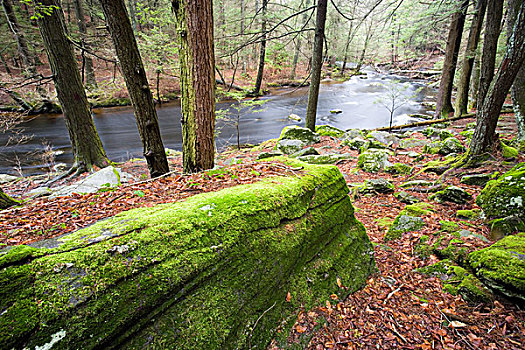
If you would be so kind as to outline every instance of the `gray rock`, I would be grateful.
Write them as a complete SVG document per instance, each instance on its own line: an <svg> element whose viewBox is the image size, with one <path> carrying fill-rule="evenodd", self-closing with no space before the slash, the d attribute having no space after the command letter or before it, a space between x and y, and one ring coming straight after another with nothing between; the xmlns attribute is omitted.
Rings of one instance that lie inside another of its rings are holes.
<svg viewBox="0 0 525 350"><path fill-rule="evenodd" d="M379 142L388 146L395 144L399 144L400 140L397 136L388 132L382 131L373 131L368 134L367 138L371 138L374 139Z"/></svg>
<svg viewBox="0 0 525 350"><path fill-rule="evenodd" d="M406 149L418 147L422 147L426 146L429 142L427 140L415 139L411 138L409 139L405 139L400 141L399 148Z"/></svg>
<svg viewBox="0 0 525 350"><path fill-rule="evenodd" d="M351 149L355 150L359 150L364 147L369 148L367 147L370 143L369 141L360 136L359 136L349 140L342 141L344 145L348 145L350 148Z"/></svg>
<svg viewBox="0 0 525 350"><path fill-rule="evenodd" d="M339 114L343 112L341 109L333 109L329 111L331 112L329 113L335 114Z"/></svg>
<svg viewBox="0 0 525 350"><path fill-rule="evenodd" d="M456 232L462 237L474 237L484 242L490 242L487 238L482 235L474 233L468 230L462 229Z"/></svg>
<svg viewBox="0 0 525 350"><path fill-rule="evenodd" d="M108 166L78 182L72 185L67 186L53 193L50 197L67 196L76 193L82 194L83 193L94 193L103 188L110 188L119 186L122 182L122 178L129 178L131 175L122 172L120 168L116 168L112 166Z"/></svg>
<svg viewBox="0 0 525 350"><path fill-rule="evenodd" d="M385 169L385 167L391 164L388 159L390 153L385 150L375 150L369 149L369 150L361 154L358 159L358 167L368 172L377 172L381 170Z"/></svg>
<svg viewBox="0 0 525 350"><path fill-rule="evenodd" d="M295 126L286 126L282 131L279 140L299 140L307 145L311 145L320 141L320 136L310 130L311 129Z"/></svg>
<svg viewBox="0 0 525 350"><path fill-rule="evenodd" d="M488 226L490 229L490 234L493 239L499 239L505 236L519 232L525 232L525 218L521 218L516 215L512 215L506 217L492 220L488 222Z"/></svg>
<svg viewBox="0 0 525 350"><path fill-rule="evenodd" d="M465 204L471 200L472 200L472 195L463 189L456 186L450 186L442 190L437 192L429 199L434 200L440 203L446 202L450 202L458 204Z"/></svg>
<svg viewBox="0 0 525 350"><path fill-rule="evenodd" d="M396 199L403 203L410 204L418 203L420 200L416 197L404 191L400 191L402 192L395 193L394 195Z"/></svg>
<svg viewBox="0 0 525 350"><path fill-rule="evenodd" d="M399 185L399 187L405 188L416 187L429 187L434 186L434 182L423 180L410 180L412 181L408 181Z"/></svg>
<svg viewBox="0 0 525 350"><path fill-rule="evenodd" d="M485 186L487 182L491 180L491 175L489 174L474 174L470 175L466 175L464 176L460 179L460 183L462 183L468 185Z"/></svg>
<svg viewBox="0 0 525 350"><path fill-rule="evenodd" d="M420 230L425 225L425 221L420 217L402 214L397 217L385 236L385 242L393 239L397 239L401 237L403 233Z"/></svg>
<svg viewBox="0 0 525 350"><path fill-rule="evenodd" d="M355 138L358 137L364 138L364 136L363 132L359 129L349 129L348 131L347 129L343 137L343 141L346 140L350 140Z"/></svg>
<svg viewBox="0 0 525 350"><path fill-rule="evenodd" d="M345 132L342 130L333 126L329 125L319 125L315 127L315 130L318 135L325 136L330 136L338 138L342 138L344 136Z"/></svg>
<svg viewBox="0 0 525 350"><path fill-rule="evenodd" d="M279 140L276 146L277 150L284 154L291 154L295 153L299 151L305 146L307 145L306 143L300 140L284 139L280 140Z"/></svg>
<svg viewBox="0 0 525 350"><path fill-rule="evenodd" d="M11 182L17 179L17 177L15 176L10 175L6 174L0 174L0 184L4 184L10 182Z"/></svg>
<svg viewBox="0 0 525 350"><path fill-rule="evenodd" d="M467 150L466 149L461 143L459 140L453 137L449 137L442 141L441 146L439 149L438 153L442 154L443 155L447 155L453 153L463 153Z"/></svg>
<svg viewBox="0 0 525 350"><path fill-rule="evenodd" d="M365 193L375 192L378 193L389 193L394 192L395 188L395 186L389 181L385 179L379 178L377 179L369 179L365 180L363 187L361 187L360 192Z"/></svg>
<svg viewBox="0 0 525 350"><path fill-rule="evenodd" d="M311 155L319 155L319 153L315 148L311 147L308 147L301 150L290 155L290 157L294 158Z"/></svg>
<svg viewBox="0 0 525 350"><path fill-rule="evenodd" d="M288 119L299 122L303 121L302 120L302 119L299 115L295 114L290 114L288 117Z"/></svg>

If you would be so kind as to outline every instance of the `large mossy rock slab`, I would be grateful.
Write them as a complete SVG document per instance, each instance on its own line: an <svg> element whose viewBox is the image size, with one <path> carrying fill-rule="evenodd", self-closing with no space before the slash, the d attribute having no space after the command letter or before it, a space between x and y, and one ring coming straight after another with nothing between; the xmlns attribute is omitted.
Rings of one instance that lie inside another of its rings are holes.
<svg viewBox="0 0 525 350"><path fill-rule="evenodd" d="M381 149L369 149L369 150L359 155L357 166L361 169L368 172L378 172L384 169L391 164L388 160L390 153L389 151Z"/></svg>
<svg viewBox="0 0 525 350"><path fill-rule="evenodd" d="M483 210L486 216L490 219L507 217L513 215L523 218L525 217L525 163L520 163L508 172L502 175L496 180L489 181L478 197L476 198L476 202Z"/></svg>
<svg viewBox="0 0 525 350"><path fill-rule="evenodd" d="M486 285L499 292L510 297L520 299L525 303L525 233L519 233L519 234L503 238L491 246L487 248L470 253L468 257L469 264Z"/></svg>
<svg viewBox="0 0 525 350"><path fill-rule="evenodd" d="M131 210L59 238L30 246L19 246L0 252L0 342L2 348L30 348L77 349L107 348L122 349L156 348L169 349L222 349L265 348L279 325L289 330L299 307L313 307L333 293L343 298L364 285L367 277L375 268L372 248L362 224L356 220L344 178L335 166L315 166L293 160L281 160L293 166L305 168L299 176L271 178L259 182L192 197L185 201Z"/></svg>

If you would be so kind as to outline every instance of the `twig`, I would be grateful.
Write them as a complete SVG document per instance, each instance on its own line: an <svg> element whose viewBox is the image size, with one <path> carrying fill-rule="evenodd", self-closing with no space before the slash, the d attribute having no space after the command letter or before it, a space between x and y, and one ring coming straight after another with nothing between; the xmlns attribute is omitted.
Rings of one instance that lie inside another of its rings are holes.
<svg viewBox="0 0 525 350"><path fill-rule="evenodd" d="M254 331L258 323L264 315L268 312L274 307L275 307L276 303L275 301L274 304L263 312L258 318L255 323L251 330L249 337L249 349L253 348L252 347L251 344L251 339Z"/></svg>
<svg viewBox="0 0 525 350"><path fill-rule="evenodd" d="M402 284L398 287L398 288L394 290L390 293L387 296L383 302L383 304L387 304L386 303L393 295L399 291L404 287L404 283Z"/></svg>

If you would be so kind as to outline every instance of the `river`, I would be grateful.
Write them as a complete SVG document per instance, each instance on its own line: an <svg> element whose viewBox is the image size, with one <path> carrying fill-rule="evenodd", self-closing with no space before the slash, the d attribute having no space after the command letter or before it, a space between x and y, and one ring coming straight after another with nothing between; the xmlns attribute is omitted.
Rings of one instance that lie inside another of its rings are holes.
<svg viewBox="0 0 525 350"><path fill-rule="evenodd" d="M393 125L403 124L416 120L408 115L427 112L421 102L429 92L422 88L426 85L421 82L407 80L399 77L377 73L371 70L366 70L367 76L355 76L343 83L325 83L321 86L318 106L317 125L328 124L344 129L354 128L369 129L389 125L390 113L381 101L385 102L389 100L388 94L398 91L406 96L408 100L394 112ZM25 134L33 137L24 144L6 146L8 134L0 134L0 173L15 174L21 170L24 175L43 173L54 164L60 163L71 164L72 158L67 129L62 115L41 115L22 124ZM304 120L298 123L286 117L292 113L304 117L306 110L308 87L298 89L286 88L273 90L271 94L261 98L267 102L252 113L241 113L240 122L240 135L241 143L259 143L265 140L278 137L283 127L290 125L304 126ZM108 157L117 162L141 156L142 148L132 109L130 106L99 109L94 109L94 120ZM182 150L182 142L180 120L180 105L177 101L158 106L157 110L164 146L176 150ZM231 121L218 119L216 145L218 150L223 150L226 146L236 143L236 131ZM44 148L44 144L49 145L54 155L52 163L38 155ZM236 112L232 107L232 102L217 103L217 109L228 109L229 116ZM334 109L340 109L343 113L335 114L329 113Z"/></svg>

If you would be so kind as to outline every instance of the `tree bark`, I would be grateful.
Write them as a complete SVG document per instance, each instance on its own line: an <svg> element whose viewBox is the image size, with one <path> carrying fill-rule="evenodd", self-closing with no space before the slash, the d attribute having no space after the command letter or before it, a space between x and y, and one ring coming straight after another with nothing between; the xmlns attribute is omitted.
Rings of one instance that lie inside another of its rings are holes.
<svg viewBox="0 0 525 350"><path fill-rule="evenodd" d="M7 195L3 192L2 188L0 188L0 210L6 209L7 208L11 206L19 204L20 203Z"/></svg>
<svg viewBox="0 0 525 350"><path fill-rule="evenodd" d="M318 0L316 18L316 24L312 63L312 73L309 91L306 118L306 127L315 132L316 116L317 108L323 60L323 46L325 34L325 27L327 8L327 0Z"/></svg>
<svg viewBox="0 0 525 350"><path fill-rule="evenodd" d="M74 157L74 167L79 171L92 170L93 166L104 167L108 165L108 160L95 127L77 65L72 46L65 33L65 24L63 11L54 9L50 15L43 15L38 20L39 29L45 46L57 93L65 118ZM43 6L57 6L57 0L40 0Z"/></svg>
<svg viewBox="0 0 525 350"><path fill-rule="evenodd" d="M215 88L213 30L213 12L211 0L173 0L172 4L177 20L180 47L179 56L181 71L181 86L182 94L181 103L182 115L181 119L183 143L183 164L184 172L189 173L214 168L214 138L215 116Z"/></svg>
<svg viewBox="0 0 525 350"><path fill-rule="evenodd" d="M478 156L486 152L490 152L494 146L495 136L495 131L499 117L501 108L504 102L508 92L518 72L522 67L525 60L525 2L521 2L510 39L508 43L505 55L501 63L497 74L490 86L487 92L485 100L481 109L478 113L476 128L470 146L468 157Z"/></svg>
<svg viewBox="0 0 525 350"><path fill-rule="evenodd" d="M517 139L520 141L525 141L525 65L522 66L517 75L511 88L511 93L516 122L518 129ZM509 0L508 5L509 6L507 24L508 42L510 39L510 34L515 23L519 8L519 4L524 0Z"/></svg>
<svg viewBox="0 0 525 350"><path fill-rule="evenodd" d="M151 177L157 177L169 171L165 150L162 142L158 120L147 78L124 2L124 0L100 0L105 17L114 45L133 106L138 129L143 145L143 153L146 159Z"/></svg>
<svg viewBox="0 0 525 350"><path fill-rule="evenodd" d="M93 65L93 61L91 56L87 56L84 49L88 47L87 46L85 40L87 33L87 26L86 28L84 9L83 9L81 0L74 0L73 3L77 20L78 29L81 37L83 67L85 71L85 82L88 87L95 88L97 87Z"/></svg>
<svg viewBox="0 0 525 350"><path fill-rule="evenodd" d="M501 29L501 23L503 12L503 4L504 0L488 0L487 11L487 17L485 27L484 43L482 53L482 59L480 75L480 82L477 103L477 110L481 110L490 85L494 76L495 64L498 40Z"/></svg>
<svg viewBox="0 0 525 350"><path fill-rule="evenodd" d="M261 40L259 54L259 63L256 81L255 86L253 92L254 95L259 95L262 83L264 70L265 61L266 45L266 28L267 24L266 15L268 0L263 0L262 5L261 14L262 12L261 35Z"/></svg>
<svg viewBox="0 0 525 350"><path fill-rule="evenodd" d="M447 42L443 71L437 98L435 117L438 118L445 118L454 110L451 101L453 83L458 57L465 20L467 10L469 2L468 0L457 0L458 6L457 10L452 16Z"/></svg>
<svg viewBox="0 0 525 350"><path fill-rule="evenodd" d="M468 41L463 60L460 79L457 85L457 95L455 103L455 116L459 116L468 112L468 102L470 83L477 48L479 41L481 30L486 9L486 4L487 0L478 0L475 9L469 33Z"/></svg>

